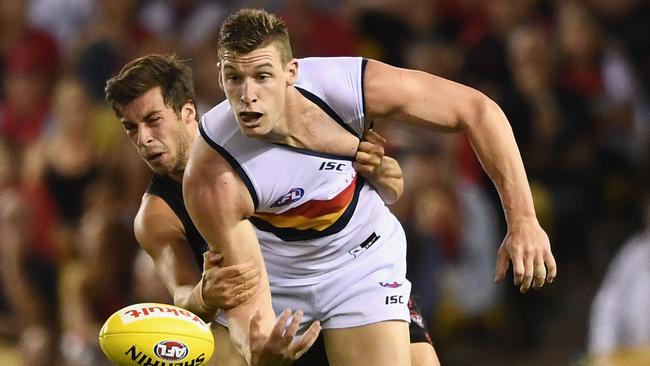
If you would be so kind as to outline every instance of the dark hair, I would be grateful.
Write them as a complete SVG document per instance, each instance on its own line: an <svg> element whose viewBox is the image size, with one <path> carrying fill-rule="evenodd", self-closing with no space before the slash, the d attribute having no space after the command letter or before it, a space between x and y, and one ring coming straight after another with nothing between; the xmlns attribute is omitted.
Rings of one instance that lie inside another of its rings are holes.
<svg viewBox="0 0 650 366"><path fill-rule="evenodd" d="M178 59L173 55L169 56L153 54L138 58L127 63L117 75L107 81L105 89L105 98L111 105L117 116L121 118L121 109L126 105L143 94L155 87L160 87L165 106L171 107L179 116L182 106L189 102L195 104L195 95L191 68Z"/></svg>
<svg viewBox="0 0 650 366"><path fill-rule="evenodd" d="M259 9L250 9L246 8L238 11L227 18L221 27L218 39L218 55L221 60L225 52L229 51L242 54L248 53L260 47L264 47L275 42L281 54L281 62L286 63L293 59L288 31L284 22L275 15Z"/></svg>

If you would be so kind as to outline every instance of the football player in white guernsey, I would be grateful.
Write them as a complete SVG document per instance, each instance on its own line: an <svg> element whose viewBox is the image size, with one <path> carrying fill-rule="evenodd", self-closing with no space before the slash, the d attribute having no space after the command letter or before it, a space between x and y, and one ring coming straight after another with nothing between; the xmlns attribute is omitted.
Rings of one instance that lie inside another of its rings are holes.
<svg viewBox="0 0 650 366"><path fill-rule="evenodd" d="M212 249L222 252L226 266L253 260L262 267L260 290L246 301L226 311L230 335L240 352L250 360L248 328L251 317L257 317L262 333L269 333L275 321L270 293L277 308L291 307L304 310L303 327L315 319L321 322L329 361L333 365L410 365L408 334L408 311L404 302L411 288L405 277L405 238L402 228L375 192L351 167L361 137L377 118L438 130L465 133L500 195L508 231L498 251L495 280L502 281L511 261L514 281L522 292L539 288L556 277L556 267L548 237L537 220L523 164L507 118L493 101L474 89L423 72L393 67L378 61L352 57L293 59L285 24L275 16L260 10L243 9L225 19L219 35L219 81L228 99L204 115L199 127L201 134L192 147L183 182L183 193L190 216Z"/></svg>
<svg viewBox="0 0 650 366"><path fill-rule="evenodd" d="M189 219L181 195L181 183L190 145L198 133L191 68L173 56L149 55L131 61L114 77L107 82L106 99L112 105L126 132L143 159L155 174L142 200L140 209L134 223L134 231L139 243L152 258L160 276L174 298L174 303L194 312L207 321L213 321L216 311L237 305L254 293L259 282L259 270L249 263L219 268L219 254L207 251L207 245ZM359 146L354 164L356 170L370 181L388 202L396 201L403 189L402 173L398 163L383 153L384 139L373 131L368 131ZM318 331L318 327L313 328L311 334L285 343L290 338L282 337L296 331L296 327L288 327L289 312L276 323L279 336L270 338L269 342L258 336L258 344L252 346L259 365L286 363L294 360L308 349ZM424 324L411 324L411 353L416 365L431 365L435 354ZM226 328L213 324L213 331L217 340L214 353L208 365L240 365L243 361L230 345ZM325 365L327 362L320 345L299 362L303 365ZM410 304L412 318L422 319L416 304Z"/></svg>

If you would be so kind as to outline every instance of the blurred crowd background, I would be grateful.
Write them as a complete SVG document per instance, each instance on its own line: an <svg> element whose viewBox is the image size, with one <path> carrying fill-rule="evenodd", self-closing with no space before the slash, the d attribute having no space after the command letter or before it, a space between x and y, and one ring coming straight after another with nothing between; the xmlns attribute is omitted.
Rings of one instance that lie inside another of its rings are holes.
<svg viewBox="0 0 650 366"><path fill-rule="evenodd" d="M97 343L98 328L113 311L133 302L171 300L157 278L149 258L140 251L132 232L132 221L150 176L103 97L104 83L130 59L150 53L175 53L192 65L200 113L224 99L217 85L215 38L223 18L241 6L261 7L279 14L287 21L296 57L362 55L395 65L423 70L477 88L498 102L508 116L523 155L541 224L549 234L560 272L555 284L522 296L512 283L494 284L495 253L506 230L498 196L463 136L431 133L379 121L375 127L389 139L388 153L399 159L405 176L405 196L392 207L404 225L409 240L408 271L443 365L583 365L613 351L623 356L650 344L650 107L650 5L644 0L290 0L282 1L132 0L1 0L0 5L0 267L0 365L106 365ZM627 364L650 365L650 352L645 360Z"/></svg>

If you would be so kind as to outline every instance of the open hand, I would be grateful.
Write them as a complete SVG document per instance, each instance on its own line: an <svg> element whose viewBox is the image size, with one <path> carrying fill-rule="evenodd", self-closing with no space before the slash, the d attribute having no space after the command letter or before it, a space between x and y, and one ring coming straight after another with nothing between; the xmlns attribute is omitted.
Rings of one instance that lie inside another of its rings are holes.
<svg viewBox="0 0 650 366"><path fill-rule="evenodd" d="M292 363L304 354L315 342L321 329L319 321L314 321L302 336L296 336L303 314L302 311L298 311L293 315L291 309L285 309L280 316L268 337L261 333L260 324L260 315L258 311L251 319L249 332L250 340L251 362L251 366L273 366L288 365ZM288 322L290 317L292 317L291 322Z"/></svg>

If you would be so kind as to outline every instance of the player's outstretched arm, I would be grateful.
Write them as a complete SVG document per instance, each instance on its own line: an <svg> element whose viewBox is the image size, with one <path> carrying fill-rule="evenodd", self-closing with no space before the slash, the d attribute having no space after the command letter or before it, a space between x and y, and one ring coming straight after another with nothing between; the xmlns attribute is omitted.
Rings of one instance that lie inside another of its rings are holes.
<svg viewBox="0 0 650 366"><path fill-rule="evenodd" d="M504 278L510 261L513 265L514 282L523 293L531 287L539 288L546 282L552 282L556 275L556 264L550 248L549 239L537 221L531 194L523 164L508 120L497 104L475 89L423 72L393 67L371 59L367 65L364 80L365 105L368 119L384 118L422 127L447 131L465 131L483 167L494 183L500 196L508 227L508 232L498 252L495 280L500 281Z"/></svg>
<svg viewBox="0 0 650 366"><path fill-rule="evenodd" d="M248 219L253 214L254 206L250 194L238 175L224 158L209 146L202 138L198 138L193 145L185 172L183 184L183 194L188 211L197 228L213 250L222 253L224 266L239 264L251 261L260 269L260 285L251 297L237 306L225 310L228 319L230 335L234 345L250 363L249 333L249 323L251 318L259 308L260 314L260 329L263 334L269 334L273 326L275 317L271 304L270 288L267 275L258 241L252 226Z"/></svg>
<svg viewBox="0 0 650 366"><path fill-rule="evenodd" d="M404 183L401 169L397 161L391 157L385 155L384 147L387 141L374 130L368 130L364 134L357 151L353 165L360 175L367 179L371 185L375 188L381 197L387 204L391 204L397 201L403 193L404 187Z"/></svg>
<svg viewBox="0 0 650 366"><path fill-rule="evenodd" d="M233 307L244 301L251 296L259 282L259 269L251 262L222 268L218 266L221 257L216 253L205 253L204 258L204 266L202 274L187 239L182 223L163 199L155 195L145 194L134 223L135 236L141 246L154 261L159 276L174 299L174 304L193 312L207 322L212 321L218 310Z"/></svg>

